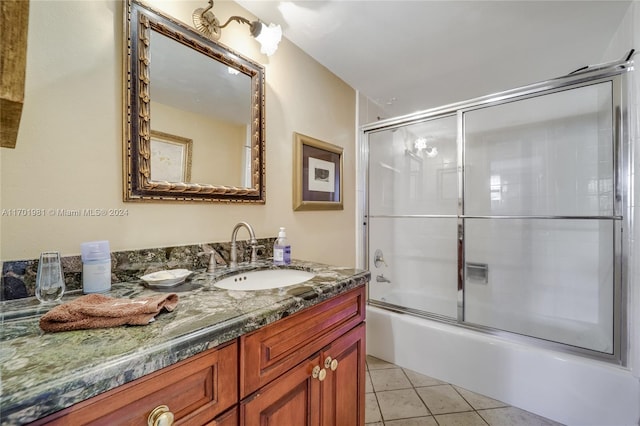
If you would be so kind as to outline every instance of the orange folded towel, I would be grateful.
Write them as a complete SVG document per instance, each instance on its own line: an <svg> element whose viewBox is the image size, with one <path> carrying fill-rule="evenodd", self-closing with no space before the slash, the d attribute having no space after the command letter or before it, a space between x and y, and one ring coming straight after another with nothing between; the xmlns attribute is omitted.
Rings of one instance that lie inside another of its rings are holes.
<svg viewBox="0 0 640 426"><path fill-rule="evenodd" d="M155 316L163 309L173 312L178 302L178 295L173 293L148 297L132 299L113 298L99 294L89 294L55 307L41 317L39 324L42 330L50 332L67 331L71 330L112 327L124 325L146 325L153 321Z"/></svg>

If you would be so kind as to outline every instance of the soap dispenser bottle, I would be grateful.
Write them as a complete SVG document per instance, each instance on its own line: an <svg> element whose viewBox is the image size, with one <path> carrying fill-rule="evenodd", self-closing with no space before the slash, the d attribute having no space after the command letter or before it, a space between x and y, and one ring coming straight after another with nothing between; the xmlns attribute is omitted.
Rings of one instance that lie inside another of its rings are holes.
<svg viewBox="0 0 640 426"><path fill-rule="evenodd" d="M288 242L286 235L285 228L281 227L276 240L274 244L273 251L273 263L276 265L289 265L291 262L291 247Z"/></svg>

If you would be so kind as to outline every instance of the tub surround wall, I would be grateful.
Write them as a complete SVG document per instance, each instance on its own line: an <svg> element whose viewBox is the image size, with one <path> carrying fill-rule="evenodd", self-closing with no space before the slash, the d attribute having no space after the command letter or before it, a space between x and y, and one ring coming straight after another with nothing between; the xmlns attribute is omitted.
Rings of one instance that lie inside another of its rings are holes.
<svg viewBox="0 0 640 426"><path fill-rule="evenodd" d="M221 269L228 265L230 260L230 241L222 243L205 243L197 245L188 245L116 252L111 252L112 283L129 282L141 282L140 277L146 274L162 270L183 268L193 271L206 269L209 261L210 255L201 256L200 253L209 252L213 249L223 258L217 261ZM3 262L0 280L0 300L10 300L34 296L38 262L38 258L29 260L9 261ZM82 290L82 262L80 256L62 256L62 263L67 292ZM269 239L258 239L259 248L257 249L258 259L272 259L274 237ZM238 263L249 261L251 256L251 248L247 241L237 241L238 249Z"/></svg>

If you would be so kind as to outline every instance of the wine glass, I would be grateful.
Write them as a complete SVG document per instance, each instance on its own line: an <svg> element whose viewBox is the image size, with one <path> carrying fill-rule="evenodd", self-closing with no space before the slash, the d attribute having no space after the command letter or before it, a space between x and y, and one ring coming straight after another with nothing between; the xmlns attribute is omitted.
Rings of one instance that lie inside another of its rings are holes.
<svg viewBox="0 0 640 426"><path fill-rule="evenodd" d="M59 301L62 297L65 291L65 286L60 256L58 252L45 252L41 253L37 271L35 294L37 299L42 303L50 303Z"/></svg>

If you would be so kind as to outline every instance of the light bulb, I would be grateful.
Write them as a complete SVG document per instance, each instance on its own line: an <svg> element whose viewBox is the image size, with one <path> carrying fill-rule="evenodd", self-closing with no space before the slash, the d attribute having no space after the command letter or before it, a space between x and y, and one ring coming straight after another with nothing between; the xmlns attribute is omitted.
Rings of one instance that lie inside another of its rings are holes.
<svg viewBox="0 0 640 426"><path fill-rule="evenodd" d="M261 30L255 38L261 45L261 53L265 54L269 56L273 55L277 49L282 37L282 33L281 26L272 23L267 26L261 22Z"/></svg>

